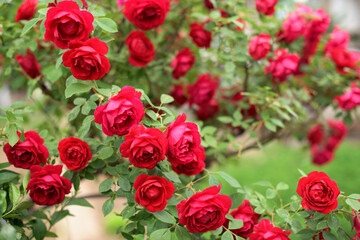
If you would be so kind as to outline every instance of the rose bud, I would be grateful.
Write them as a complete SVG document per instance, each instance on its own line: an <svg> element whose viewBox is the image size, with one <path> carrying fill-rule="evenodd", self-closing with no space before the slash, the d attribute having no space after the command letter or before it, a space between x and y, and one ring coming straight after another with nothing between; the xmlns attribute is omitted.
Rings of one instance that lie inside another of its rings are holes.
<svg viewBox="0 0 360 240"><path fill-rule="evenodd" d="M133 31L128 35L126 39L126 43L128 50L130 54L129 59L130 64L131 64L136 67L145 67L148 63L154 59L155 53L154 46L151 41L147 38L144 32L140 31L136 30L138 31Z"/></svg>
<svg viewBox="0 0 360 240"><path fill-rule="evenodd" d="M18 8L16 17L15 18L15 22L19 22L21 20L31 20L35 14L37 10L38 0L26 0L24 1L23 1L19 8Z"/></svg>
<svg viewBox="0 0 360 240"><path fill-rule="evenodd" d="M180 51L179 51L172 61L170 65L173 69L172 75L174 79L178 79L181 77L186 75L186 74L192 67L195 62L194 52L192 51L187 47Z"/></svg>
<svg viewBox="0 0 360 240"><path fill-rule="evenodd" d="M58 150L60 154L60 157L61 161L65 164L67 168L72 170L77 171L82 169L85 168L88 162L92 158L92 154L89 145L85 142L80 139L70 136L69 138L65 138L60 141L58 145Z"/></svg>
<svg viewBox="0 0 360 240"><path fill-rule="evenodd" d="M290 240L290 238L288 237L291 233L291 231L285 231L278 227L276 227L267 219L262 219L258 224L254 226L254 231L255 232L250 235L249 240L268 240L272 239L281 240Z"/></svg>
<svg viewBox="0 0 360 240"><path fill-rule="evenodd" d="M265 15L273 15L275 11L275 5L277 4L278 0L256 0L256 7L257 11Z"/></svg>
<svg viewBox="0 0 360 240"><path fill-rule="evenodd" d="M196 23L192 23L190 26L190 31L189 35L197 46L201 48L203 47L205 48L209 48L212 40L212 35L210 31L206 30L205 31L204 25L205 27L205 23L201 24Z"/></svg>
<svg viewBox="0 0 360 240"><path fill-rule="evenodd" d="M259 34L251 39L249 43L249 47L248 51L251 57L256 60L262 59L266 57L269 52L271 48L271 44L270 42L271 38L269 34Z"/></svg>
<svg viewBox="0 0 360 240"><path fill-rule="evenodd" d="M41 75L41 66L37 60L35 55L31 52L29 48L27 48L26 55L15 55L15 57L17 61L20 65L21 67L30 78L34 79Z"/></svg>

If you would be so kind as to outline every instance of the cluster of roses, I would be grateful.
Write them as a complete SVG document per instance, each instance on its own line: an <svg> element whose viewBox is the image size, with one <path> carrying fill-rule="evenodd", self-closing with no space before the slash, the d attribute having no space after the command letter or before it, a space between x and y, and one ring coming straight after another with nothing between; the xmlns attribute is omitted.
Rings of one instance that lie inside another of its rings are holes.
<svg viewBox="0 0 360 240"><path fill-rule="evenodd" d="M323 124L317 124L311 127L308 132L307 139L311 145L312 161L314 164L321 165L328 163L334 158L334 153L341 142L347 134L347 128L345 124L341 121L332 120L328 120L327 123L328 127L328 131L325 131Z"/></svg>
<svg viewBox="0 0 360 240"><path fill-rule="evenodd" d="M351 83L351 89L346 92L342 95L338 96L335 97L335 100L338 101L338 107L342 109L347 111L356 108L360 103L360 88L358 87L356 82L352 82L354 83Z"/></svg>

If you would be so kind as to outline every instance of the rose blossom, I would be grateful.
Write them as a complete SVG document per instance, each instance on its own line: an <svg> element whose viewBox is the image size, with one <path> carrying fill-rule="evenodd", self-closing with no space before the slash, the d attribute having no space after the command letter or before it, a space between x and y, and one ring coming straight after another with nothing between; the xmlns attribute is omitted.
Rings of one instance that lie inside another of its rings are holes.
<svg viewBox="0 0 360 240"><path fill-rule="evenodd" d="M134 183L134 188L136 189L135 200L137 203L145 207L148 211L153 212L162 211L166 206L167 202L172 196L175 190L175 187L173 183L169 181L162 177L156 176L151 176L143 174L139 175Z"/></svg>
<svg viewBox="0 0 360 240"><path fill-rule="evenodd" d="M120 152L123 157L129 158L130 163L139 168L145 168L149 170L153 169L157 164L159 162L165 159L165 155L168 149L167 140L161 130L154 128L146 128L142 125L137 126L133 126L130 130L128 134L124 137L126 141L121 144L120 148Z"/></svg>
<svg viewBox="0 0 360 240"><path fill-rule="evenodd" d="M205 104L199 105L195 113L197 113L196 114L198 118L199 119L204 121L213 117L218 113L219 109L219 105L216 99L211 99L210 102L209 102Z"/></svg>
<svg viewBox="0 0 360 240"><path fill-rule="evenodd" d="M337 96L336 95L335 100L338 101L338 107L344 110L350 110L354 108L358 105L360 104L360 88L357 87L355 82L351 84L351 89L343 94L343 95Z"/></svg>
<svg viewBox="0 0 360 240"><path fill-rule="evenodd" d="M299 180L297 188L297 193L303 198L301 203L303 208L309 211L314 210L320 213L327 214L333 210L337 208L338 204L337 197L339 196L340 192L335 181L331 180L326 173L322 172L312 171L307 177L303 177Z"/></svg>
<svg viewBox="0 0 360 240"><path fill-rule="evenodd" d="M44 141L37 132L32 131L28 131L24 133L25 140L22 143L20 139L14 146L10 146L7 142L4 147L4 151L8 159L9 163L13 165L18 168L28 169L35 165L46 164L49 153L48 149L43 145ZM20 138L21 134L20 132L17 132L18 137Z"/></svg>
<svg viewBox="0 0 360 240"><path fill-rule="evenodd" d="M79 41L74 41L70 42L69 46L70 50L66 51L63 56L63 63L65 67L70 67L72 73L74 77L80 80L98 80L102 78L105 74L109 72L110 66L109 61L105 55L106 55L108 51L108 47L106 43L101 41L97 37L86 40L85 42Z"/></svg>
<svg viewBox="0 0 360 240"><path fill-rule="evenodd" d="M105 134L109 136L117 135L122 136L127 134L132 126L138 125L141 120L143 119L145 112L143 104L140 100L141 96L141 92L136 91L133 87L128 86L124 86L117 95L111 97L107 103L103 105L98 106L95 110L94 114L95 118L94 122L102 125L102 129Z"/></svg>
<svg viewBox="0 0 360 240"><path fill-rule="evenodd" d="M310 128L307 135L307 138L311 145L312 144L318 144L322 142L324 138L324 130L321 124L316 124Z"/></svg>
<svg viewBox="0 0 360 240"><path fill-rule="evenodd" d="M173 171L180 175L183 174L188 176L197 175L202 172L205 167L205 162L204 162L206 157L204 148L200 146L201 147L199 147L193 151L192 159L188 159L186 162L180 161L173 161L171 166Z"/></svg>
<svg viewBox="0 0 360 240"><path fill-rule="evenodd" d="M255 232L250 235L249 240L290 240L290 238L288 237L291 233L291 231L285 231L278 227L276 227L267 219L262 219L258 224L254 226L254 231Z"/></svg>
<svg viewBox="0 0 360 240"><path fill-rule="evenodd" d="M170 4L170 0L128 0L124 5L124 14L127 19L131 22L138 28L145 31L156 28L164 23L166 15L169 10Z"/></svg>
<svg viewBox="0 0 360 240"><path fill-rule="evenodd" d="M249 43L249 47L248 51L251 57L256 60L262 59L266 57L269 52L271 48L271 43L270 45L271 38L269 34L259 34L251 39Z"/></svg>
<svg viewBox="0 0 360 240"><path fill-rule="evenodd" d="M242 237L243 238L248 238L253 231L254 225L258 224L258 220L260 217L260 215L254 212L250 204L249 200L245 199L243 203L238 207L230 212L230 215L235 219L239 219L243 221L243 227L242 227L238 229L231 229L232 232L238 236ZM224 224L224 225L227 229L230 222L227 218Z"/></svg>
<svg viewBox="0 0 360 240"><path fill-rule="evenodd" d="M256 0L256 7L257 11L265 15L273 15L275 11L275 5L277 4L278 0Z"/></svg>
<svg viewBox="0 0 360 240"><path fill-rule="evenodd" d="M19 22L21 20L31 20L35 14L37 10L38 0L26 0L24 1L23 1L19 8L18 8L16 17L15 18L15 22Z"/></svg>
<svg viewBox="0 0 360 240"><path fill-rule="evenodd" d="M312 162L317 165L323 165L329 163L334 157L333 151L326 148L324 149L319 149L318 145L313 145L311 149L312 155Z"/></svg>
<svg viewBox="0 0 360 240"><path fill-rule="evenodd" d="M20 65L21 67L30 78L34 79L41 75L41 66L37 60L35 55L31 52L29 48L27 48L26 55L15 55L15 58Z"/></svg>
<svg viewBox="0 0 360 240"><path fill-rule="evenodd" d="M282 25L283 36L284 40L286 43L290 43L297 39L299 36L303 35L307 27L307 21L305 17L297 10L293 12L289 14L289 15L285 20Z"/></svg>
<svg viewBox="0 0 360 240"><path fill-rule="evenodd" d="M89 145L85 142L78 138L75 138L71 136L69 138L65 138L60 141L58 145L58 150L60 154L60 158L63 163L67 166L67 168L72 170L77 171L82 169L85 168L88 162L92 158L92 154Z"/></svg>
<svg viewBox="0 0 360 240"><path fill-rule="evenodd" d="M343 69L346 68L354 69L357 65L360 60L360 55L358 52L354 51L349 51L341 47L333 48L330 52L331 57L335 64L336 64L338 72L342 74L346 74L347 72Z"/></svg>
<svg viewBox="0 0 360 240"><path fill-rule="evenodd" d="M189 97L190 95L189 102L190 106L194 104L200 105L207 104L210 102L210 101L215 95L218 87L219 81L218 77L207 73L198 76L197 80L193 85L189 86L188 91Z"/></svg>
<svg viewBox="0 0 360 240"><path fill-rule="evenodd" d="M205 24L206 23L200 24L196 23L192 23L190 26L190 30L189 35L197 46L201 48L203 47L205 48L209 48L212 40L212 33L204 28Z"/></svg>
<svg viewBox="0 0 360 240"><path fill-rule="evenodd" d="M338 48L339 47L344 49L348 48L350 40L350 36L348 32L344 30L341 30L338 25L335 25L334 29L330 34L330 39L326 45L324 51L326 52L324 53L330 52L334 49Z"/></svg>
<svg viewBox="0 0 360 240"><path fill-rule="evenodd" d="M185 95L185 87L182 85L174 85L172 90L170 94L174 99L176 104L180 105L184 104L187 100L187 97Z"/></svg>
<svg viewBox="0 0 360 240"><path fill-rule="evenodd" d="M219 194L222 185L210 187L202 191L197 193L189 198L180 202L176 207L178 211L179 223L186 226L189 232L193 233L194 232L201 233L209 231L215 230L224 224L226 214L229 212L232 202L231 198L225 195Z"/></svg>
<svg viewBox="0 0 360 240"><path fill-rule="evenodd" d="M183 76L185 76L187 72L191 69L195 61L194 52L192 51L187 47L182 50L178 52L172 61L170 65L173 68L172 75L174 79L178 79Z"/></svg>
<svg viewBox="0 0 360 240"><path fill-rule="evenodd" d="M154 46L150 40L146 36L144 32L140 31L136 30L138 31L133 31L128 35L126 39L126 43L128 50L130 54L129 58L129 62L134 66L139 67L145 67L148 63L154 59L155 53Z"/></svg>
<svg viewBox="0 0 360 240"><path fill-rule="evenodd" d="M331 135L339 140L343 140L344 138L347 134L347 127L343 121L339 120L328 120L327 123L331 130Z"/></svg>
<svg viewBox="0 0 360 240"><path fill-rule="evenodd" d="M58 47L62 49L67 49L69 45L69 42L74 40L83 41L87 40L90 34L93 30L93 25L94 17L90 12L81 10L78 5L75 1L60 1L56 6L49 9L46 16L45 27L46 30L45 35L45 40L53 41L56 45Z"/></svg>
<svg viewBox="0 0 360 240"><path fill-rule="evenodd" d="M67 179L60 176L62 169L62 165L46 165L43 167L39 166L35 166L31 167L30 172L30 180L26 189L30 191L30 197L33 201L35 203L39 205L45 205L49 206L61 203L64 199L66 194L70 193L71 186L71 182Z"/></svg>

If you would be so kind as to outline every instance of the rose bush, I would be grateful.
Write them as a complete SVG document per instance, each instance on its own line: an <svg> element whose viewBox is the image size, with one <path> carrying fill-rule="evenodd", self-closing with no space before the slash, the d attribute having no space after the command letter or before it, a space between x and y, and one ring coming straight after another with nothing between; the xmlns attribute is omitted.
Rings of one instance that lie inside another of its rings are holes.
<svg viewBox="0 0 360 240"><path fill-rule="evenodd" d="M261 146L275 139L292 135L298 139L308 138L312 161L316 165L329 164L348 131L359 102L359 53L349 49L350 34L338 27L332 27L329 15L322 9L313 9L304 5L294 5L288 14L276 14L278 0L257 0L253 9L241 1L215 1L123 0L102 2L98 1L34 1L26 0L21 3L13 1L0 1L0 58L1 84L7 83L13 91L24 90L29 101L12 103L9 107L0 107L0 141L7 158L0 165L0 237L4 239L40 239L57 236L52 229L57 222L70 215L68 205L92 206L84 197L78 197L82 180L97 180L99 175L106 176L97 189L106 198L102 208L104 216L114 211L114 199L123 198L126 203L119 213L126 223L119 226L117 232L127 239L305 239L350 239L359 236L360 195L341 191L342 187L324 172L314 171L307 175L301 171L297 191L282 181L275 186L266 181L258 182L265 192L243 186L226 172L212 170L212 165L226 163L227 159L237 159L244 151ZM335 119L325 121L321 113L330 106L335 110ZM227 195L221 192L221 184L228 184L233 191ZM289 190L293 196L284 200L281 191ZM23 168L21 176L16 168Z"/></svg>

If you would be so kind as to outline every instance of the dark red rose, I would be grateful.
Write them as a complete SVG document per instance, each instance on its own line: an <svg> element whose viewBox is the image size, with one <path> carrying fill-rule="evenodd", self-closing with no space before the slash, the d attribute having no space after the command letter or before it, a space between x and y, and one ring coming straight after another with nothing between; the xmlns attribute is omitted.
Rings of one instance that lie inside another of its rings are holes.
<svg viewBox="0 0 360 240"><path fill-rule="evenodd" d="M196 23L192 23L190 26L190 31L189 35L197 46L201 48L203 47L205 48L209 48L212 40L212 33L204 28L205 24L206 23L200 24Z"/></svg>
<svg viewBox="0 0 360 240"><path fill-rule="evenodd" d="M360 55L358 52L354 51L349 51L343 48L339 47L331 50L330 53L332 59L336 65L337 67L338 72L342 74L346 74L348 72L343 69L346 68L354 69L357 65L360 60Z"/></svg>
<svg viewBox="0 0 360 240"><path fill-rule="evenodd" d="M354 213L353 220L353 226L352 231L354 228L356 232L359 233L360 233L360 216L358 212L354 210L353 211L353 215ZM360 234L358 237L360 238ZM359 201L360 203L360 200L358 200Z"/></svg>
<svg viewBox="0 0 360 240"><path fill-rule="evenodd" d="M171 198L175 190L175 187L173 183L169 181L162 177L156 176L151 176L143 174L139 175L134 183L134 188L136 189L135 200L137 203L145 207L148 211L153 212L162 211L166 206L167 200Z"/></svg>
<svg viewBox="0 0 360 240"><path fill-rule="evenodd" d="M223 225L225 221L225 217L228 213L230 209L232 202L231 198L225 195L219 194L222 185L210 187L202 191L197 193L189 198L180 202L177 206L179 221L180 224L185 225L189 232L193 233L194 232L201 233L209 231L215 230Z"/></svg>
<svg viewBox="0 0 360 240"><path fill-rule="evenodd" d="M194 52L192 51L187 47L180 51L179 51L172 61L170 65L173 69L172 75L174 79L178 79L183 76L185 76L187 72L191 69L195 61Z"/></svg>
<svg viewBox="0 0 360 240"><path fill-rule="evenodd" d="M93 25L94 17L90 12L81 10L78 5L75 1L66 1L68 0L59 2L56 6L49 9L46 16L45 27L46 30L45 35L45 40L53 41L56 45L58 47L62 49L67 49L69 45L69 42L74 40L83 41L87 40L90 34L93 30Z"/></svg>
<svg viewBox="0 0 360 240"><path fill-rule="evenodd" d="M21 20L31 20L35 14L37 10L38 0L26 0L24 1L23 1L19 8L18 8L16 17L15 18L15 22L19 22Z"/></svg>
<svg viewBox="0 0 360 240"><path fill-rule="evenodd" d="M203 105L209 103L211 99L215 96L217 88L218 88L219 81L218 77L207 73L208 74L203 74L199 76L198 77L196 82L188 88L188 93L190 96L189 101L190 107L192 104Z"/></svg>
<svg viewBox="0 0 360 240"><path fill-rule="evenodd" d="M125 135L129 132L130 128L138 124L143 119L145 112L143 104L140 100L141 96L141 92L136 91L133 87L128 86L124 86L117 95L111 97L107 103L103 105L98 106L95 110L94 114L95 118L94 122L102 125L102 129L105 134L109 136L117 135L121 136Z"/></svg>
<svg viewBox="0 0 360 240"><path fill-rule="evenodd" d="M164 134L168 141L168 151L167 156L168 161L172 164L172 168L179 174L184 174L189 175L195 171L197 175L205 166L204 162L205 156L204 149L200 146L201 142L200 134L197 127L196 123L186 122L186 114L181 114L183 115L178 116L176 120L169 125ZM194 167L194 169L187 169L190 167Z"/></svg>
<svg viewBox="0 0 360 240"><path fill-rule="evenodd" d="M349 45L350 39L350 35L347 31L343 30L340 29L338 25L335 25L334 29L330 35L330 39L326 45L324 49L325 53L331 52L334 49L338 48L347 49Z"/></svg>
<svg viewBox="0 0 360 240"><path fill-rule="evenodd" d="M170 6L170 0L128 0L124 6L124 14L127 19L131 22L138 28L145 31L156 28L164 23L166 15L169 10Z"/></svg>
<svg viewBox="0 0 360 240"><path fill-rule="evenodd" d="M320 124L316 124L310 128L307 135L307 138L311 145L312 144L318 144L322 142L324 138L324 130L322 125Z"/></svg>
<svg viewBox="0 0 360 240"><path fill-rule="evenodd" d="M317 165L323 165L328 163L333 160L334 156L333 151L326 148L322 149L317 145L313 145L311 148L312 156L312 162Z"/></svg>
<svg viewBox="0 0 360 240"><path fill-rule="evenodd" d="M315 240L325 240L325 239L323 235L323 231L329 231L329 228L325 228L324 230L316 234L312 239Z"/></svg>
<svg viewBox="0 0 360 240"><path fill-rule="evenodd" d="M360 88L357 87L355 82L351 84L351 89L343 94L343 95L337 96L336 95L335 100L338 101L338 107L344 110L350 110L354 108L360 104Z"/></svg>
<svg viewBox="0 0 360 240"><path fill-rule="evenodd" d="M249 240L290 240L290 238L288 237L291 233L291 231L285 231L278 227L276 227L267 219L262 219L258 224L254 226L254 231L255 232L250 235Z"/></svg>
<svg viewBox="0 0 360 240"><path fill-rule="evenodd" d="M157 164L159 162L165 159L165 155L168 149L167 140L161 130L154 128L146 128L142 125L137 126L133 126L130 130L128 134L124 137L126 141L121 144L120 148L120 152L123 157L129 158L130 163L139 168L145 168L149 170L153 169Z"/></svg>
<svg viewBox="0 0 360 240"><path fill-rule="evenodd" d="M274 55L275 55L274 59L269 59L269 63L271 64L267 66L265 70L265 74L271 73L272 75L272 80L274 83L279 82L284 82L288 76L296 72L297 70L300 58L297 54L288 54L288 50L286 49L279 49L275 51Z"/></svg>
<svg viewBox="0 0 360 240"><path fill-rule="evenodd" d="M199 119L204 121L213 118L219 111L219 105L216 99L211 99L209 103L205 104L199 105L195 113L198 118Z"/></svg>
<svg viewBox="0 0 360 240"><path fill-rule="evenodd" d="M28 131L24 133L25 141L22 142L19 140L12 148L9 143L6 143L4 147L4 151L8 159L9 163L13 165L18 168L30 169L33 165L46 164L49 153L48 149L43 145L44 141L37 132L32 131ZM21 133L20 132L17 133L20 139Z"/></svg>
<svg viewBox="0 0 360 240"><path fill-rule="evenodd" d="M273 15L275 11L275 5L277 4L278 0L256 0L256 7L257 11L265 15Z"/></svg>
<svg viewBox="0 0 360 240"><path fill-rule="evenodd" d="M174 99L176 104L180 105L184 104L187 100L187 97L185 95L185 90L184 86L180 85L174 85L171 93L170 94Z"/></svg>
<svg viewBox="0 0 360 240"><path fill-rule="evenodd" d="M271 48L271 44L270 43L271 38L269 34L259 34L251 39L249 43L249 47L248 51L251 57L256 60L262 59L266 57L269 52Z"/></svg>
<svg viewBox="0 0 360 240"><path fill-rule="evenodd" d="M215 8L214 7L211 1L209 0L204 0L204 3L207 8L211 10L211 9Z"/></svg>
<svg viewBox="0 0 360 240"><path fill-rule="evenodd" d="M231 231L237 235L243 238L248 238L253 231L254 225L258 224L258 220L260 217L260 215L254 212L250 204L249 200L245 199L243 203L237 208L232 210L229 214L235 218L233 219L239 219L243 221L243 225L244 226L239 229L232 229ZM225 227L228 228L229 222L227 218L224 224Z"/></svg>
<svg viewBox="0 0 360 240"><path fill-rule="evenodd" d="M63 63L65 67L70 67L71 71L75 78L82 80L98 80L102 78L105 74L109 72L110 66L109 60L105 56L108 51L108 47L106 43L101 41L95 37L83 42L79 41L74 41L70 42L69 47L71 50L66 51L63 56Z"/></svg>
<svg viewBox="0 0 360 240"><path fill-rule="evenodd" d="M129 58L129 62L134 66L139 67L145 67L148 63L154 59L155 53L154 46L151 41L147 38L144 32L140 31L136 30L138 31L133 31L128 35L126 39L126 43L128 50L130 54Z"/></svg>
<svg viewBox="0 0 360 240"><path fill-rule="evenodd" d="M334 152L339 145L340 145L341 141L337 138L333 136L332 136L328 138L325 146L325 149L331 152Z"/></svg>
<svg viewBox="0 0 360 240"><path fill-rule="evenodd" d="M35 203L39 205L45 205L49 206L61 203L64 199L66 194L70 193L71 186L71 182L67 179L60 176L62 169L62 165L46 165L43 167L39 166L35 166L31 167L30 172L30 180L26 189L30 191L30 197L33 201Z"/></svg>
<svg viewBox="0 0 360 240"><path fill-rule="evenodd" d="M30 78L34 79L41 75L41 66L37 60L35 55L31 52L29 48L27 48L27 50L26 55L15 55L15 58L22 68Z"/></svg>
<svg viewBox="0 0 360 240"><path fill-rule="evenodd" d="M337 208L338 204L337 198L340 193L340 191L337 186L337 183L329 178L329 177L326 173L322 172L313 171L306 177L302 177L299 181L297 188L297 192L302 198L302 207L308 211L314 210L321 213L326 214Z"/></svg>
<svg viewBox="0 0 360 240"><path fill-rule="evenodd" d="M88 161L92 159L92 154L89 145L85 142L80 139L70 136L69 138L65 138L60 141L58 145L58 150L60 154L60 158L61 160L67 167L69 169L76 171L83 169L87 165Z"/></svg>

